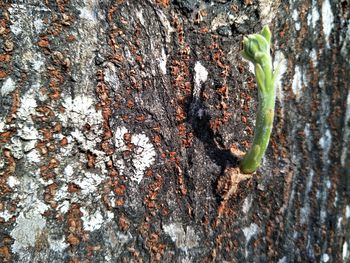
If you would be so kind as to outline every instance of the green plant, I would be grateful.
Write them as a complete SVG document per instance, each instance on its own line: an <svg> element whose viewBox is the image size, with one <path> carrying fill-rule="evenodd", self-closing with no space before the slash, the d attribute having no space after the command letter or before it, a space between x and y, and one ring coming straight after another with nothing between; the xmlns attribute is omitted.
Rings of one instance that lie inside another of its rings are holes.
<svg viewBox="0 0 350 263"><path fill-rule="evenodd" d="M271 33L268 26L264 26L260 33L249 35L248 37L244 37L243 42L243 47L242 56L254 64L255 70L255 75L258 88L259 102L253 142L251 147L242 160L240 164L240 169L242 173L252 173L256 171L260 165L262 158L263 157L269 142L271 132L273 123L275 102L276 93L275 88L275 81L278 74L277 70L273 73L272 59L270 53Z"/></svg>

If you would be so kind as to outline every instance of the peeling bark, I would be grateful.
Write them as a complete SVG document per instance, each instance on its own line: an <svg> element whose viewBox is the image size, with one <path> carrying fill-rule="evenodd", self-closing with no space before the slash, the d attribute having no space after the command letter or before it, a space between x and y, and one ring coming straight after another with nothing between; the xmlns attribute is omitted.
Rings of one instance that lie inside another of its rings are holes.
<svg viewBox="0 0 350 263"><path fill-rule="evenodd" d="M221 0L149 0L145 1L119 0L44 0L0 1L0 262L150 262L349 262L350 198L349 172L350 168L350 109L349 72L350 18L348 1L310 0L305 1ZM251 66L240 57L241 36L259 31L266 22L273 30L275 64L281 63L281 74L277 88L276 115L271 141L262 165L252 176L241 176L237 170L240 155L249 148L253 135L257 93Z"/></svg>

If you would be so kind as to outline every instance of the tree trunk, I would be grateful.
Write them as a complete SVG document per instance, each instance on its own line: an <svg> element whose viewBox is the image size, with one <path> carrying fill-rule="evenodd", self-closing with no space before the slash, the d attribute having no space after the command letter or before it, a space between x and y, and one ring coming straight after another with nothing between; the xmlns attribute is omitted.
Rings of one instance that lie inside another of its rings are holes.
<svg viewBox="0 0 350 263"><path fill-rule="evenodd" d="M311 0L299 1L237 0L16 0L0 2L0 195L0 262L297 262L350 262L350 184L349 180L350 160L350 65L349 61L350 27L349 1ZM278 82L275 118L271 141L261 166L253 175L241 175L238 168L241 152L247 151L252 140L258 99L255 80L250 66L240 55L242 37L259 31L267 23L273 31L272 45L275 63L280 65L281 78Z"/></svg>

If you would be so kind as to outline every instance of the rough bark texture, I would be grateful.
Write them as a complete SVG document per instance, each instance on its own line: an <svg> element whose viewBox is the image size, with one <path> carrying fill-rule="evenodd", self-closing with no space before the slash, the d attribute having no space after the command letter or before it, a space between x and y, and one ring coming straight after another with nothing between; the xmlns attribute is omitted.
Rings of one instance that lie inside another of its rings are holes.
<svg viewBox="0 0 350 263"><path fill-rule="evenodd" d="M240 0L58 0L4 1L0 2L0 195L0 262L303 262L350 262L350 186L349 177L350 121L349 64L350 32L349 1L313 0L300 1ZM279 82L276 114L272 139L261 168L253 176L243 176L237 170L240 151L246 151L253 137L257 92L254 77L247 62L240 55L242 36L259 31L265 23L272 27L275 61L281 61L282 78Z"/></svg>

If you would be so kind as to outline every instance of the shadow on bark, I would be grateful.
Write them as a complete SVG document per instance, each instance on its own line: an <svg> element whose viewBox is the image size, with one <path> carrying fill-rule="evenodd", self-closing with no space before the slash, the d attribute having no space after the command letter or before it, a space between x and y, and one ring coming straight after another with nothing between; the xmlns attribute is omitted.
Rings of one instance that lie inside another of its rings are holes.
<svg viewBox="0 0 350 263"><path fill-rule="evenodd" d="M211 118L210 115L204 113L203 116L199 117L193 114L188 118L187 123L191 126L193 130L194 136L202 142L204 146L207 156L216 164L221 167L221 171L220 175L222 175L227 167L231 167L234 168L239 166L239 160L237 156L233 155L231 151L225 147L222 142L221 135L215 132L211 127L210 122ZM199 109L204 109L203 112L206 112L203 105L200 105ZM195 104L200 104L200 101Z"/></svg>

